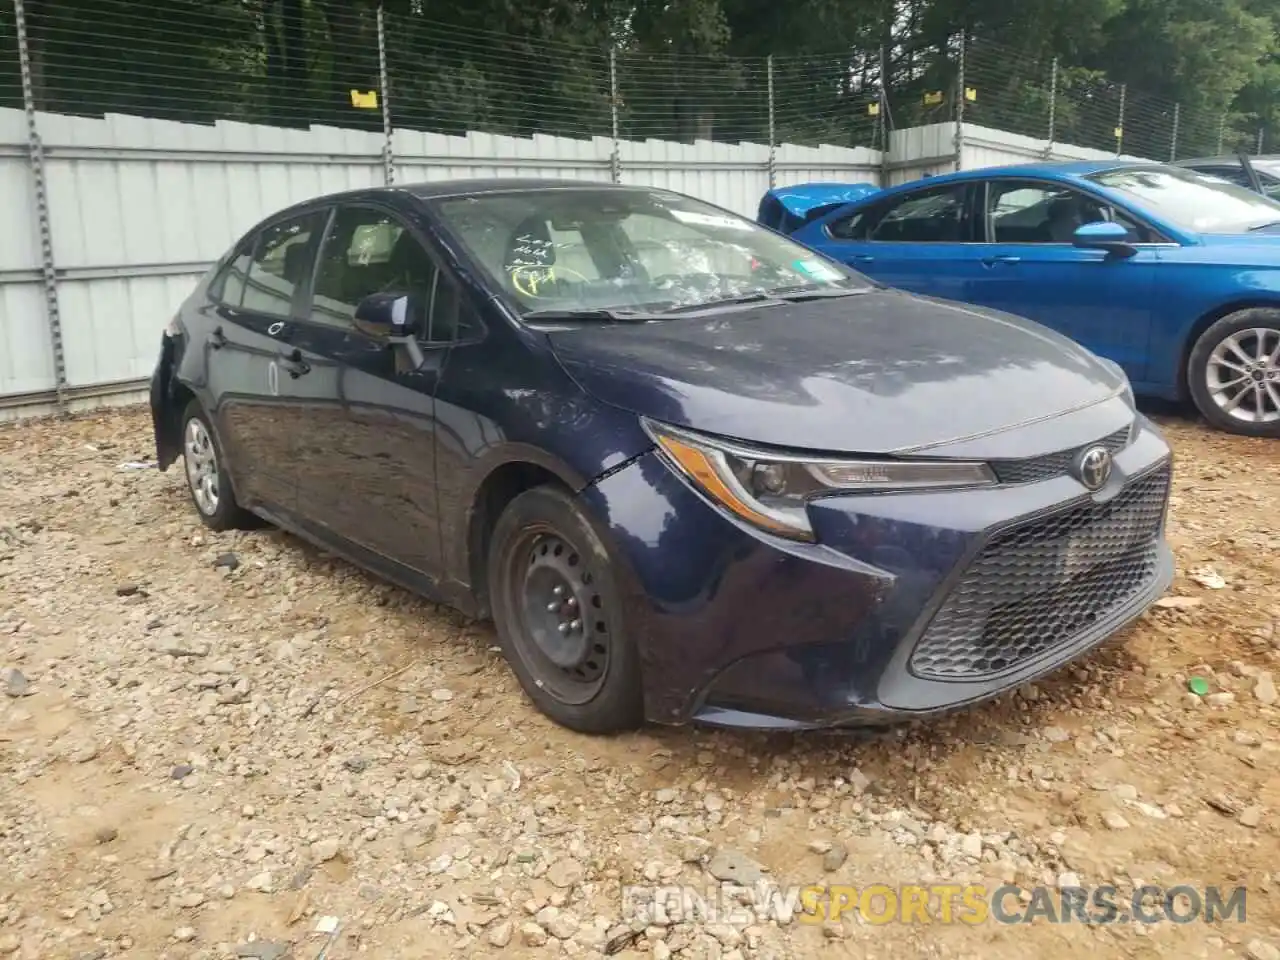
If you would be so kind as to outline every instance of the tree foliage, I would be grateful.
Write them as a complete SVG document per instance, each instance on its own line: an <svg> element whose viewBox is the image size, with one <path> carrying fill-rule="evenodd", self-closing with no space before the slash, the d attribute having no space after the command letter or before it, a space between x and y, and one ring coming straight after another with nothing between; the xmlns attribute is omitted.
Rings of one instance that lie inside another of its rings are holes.
<svg viewBox="0 0 1280 960"><path fill-rule="evenodd" d="M1279 0L927 0L457 0L385 0L386 50L379 51L376 0L168 0L156 5L120 0L26 0L34 88L41 109L82 114L132 113L186 120L235 119L281 125L381 126L381 113L352 103L351 91L377 90L385 54L395 126L439 131L608 136L615 121L622 136L766 140L770 121L768 86L772 80L775 136L793 142L865 143L883 119L898 127L951 118L957 106L962 37L970 119L1034 136L1054 138L1133 152L1194 151L1272 139L1276 97L1280 93ZM0 11L0 103L21 102L11 8ZM888 110L878 109L883 84Z"/></svg>

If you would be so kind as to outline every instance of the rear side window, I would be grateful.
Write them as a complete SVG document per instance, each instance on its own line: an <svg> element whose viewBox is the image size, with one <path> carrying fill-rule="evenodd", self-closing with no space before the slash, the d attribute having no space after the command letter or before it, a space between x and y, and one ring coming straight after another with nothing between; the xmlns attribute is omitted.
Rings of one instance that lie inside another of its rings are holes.
<svg viewBox="0 0 1280 960"><path fill-rule="evenodd" d="M906 196L891 206L870 230L867 239L874 241L935 243L942 242L964 242L967 238L967 217L966 210L967 184L962 183L923 190Z"/></svg>
<svg viewBox="0 0 1280 960"><path fill-rule="evenodd" d="M276 316L289 316L311 268L312 250L324 223L324 213L317 212L274 224L259 233L254 244L252 256L248 259L241 306L246 310ZM227 294L234 293L229 275Z"/></svg>

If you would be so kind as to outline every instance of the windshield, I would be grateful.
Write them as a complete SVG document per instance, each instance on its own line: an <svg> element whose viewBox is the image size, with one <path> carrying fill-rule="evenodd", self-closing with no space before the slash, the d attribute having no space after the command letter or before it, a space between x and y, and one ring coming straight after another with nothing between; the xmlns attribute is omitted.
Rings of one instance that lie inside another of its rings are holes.
<svg viewBox="0 0 1280 960"><path fill-rule="evenodd" d="M687 310L728 300L761 301L769 296L866 290L872 286L865 278L751 222L695 200L663 192L582 188L486 194L440 200L433 205L446 227L458 238L493 281L511 296L522 314L554 312Z"/></svg>
<svg viewBox="0 0 1280 960"><path fill-rule="evenodd" d="M1121 194L1139 207L1188 231L1213 234L1239 234L1280 221L1280 202L1228 182L1206 177L1194 171L1170 166L1151 166L1113 169L1093 174L1086 178L1101 186Z"/></svg>

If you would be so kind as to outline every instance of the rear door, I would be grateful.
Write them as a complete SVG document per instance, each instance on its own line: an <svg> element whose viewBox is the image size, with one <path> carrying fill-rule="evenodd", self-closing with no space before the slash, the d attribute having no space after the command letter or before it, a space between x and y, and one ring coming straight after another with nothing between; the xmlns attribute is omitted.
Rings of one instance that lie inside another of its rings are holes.
<svg viewBox="0 0 1280 960"><path fill-rule="evenodd" d="M260 503L288 511L294 506L292 438L297 423L288 388L282 390L279 363L290 333L304 306L310 265L324 222L322 213L312 212L274 222L245 239L211 286L210 320L214 331L207 341L207 389L214 407L212 415L229 464L238 499L245 505Z"/></svg>
<svg viewBox="0 0 1280 960"><path fill-rule="evenodd" d="M977 224L973 184L967 180L916 189L806 228L796 238L885 284L919 294L964 301L981 268L982 249L975 244Z"/></svg>
<svg viewBox="0 0 1280 960"><path fill-rule="evenodd" d="M297 448L298 512L321 534L337 538L434 579L439 572L440 554L436 483L435 390L452 341L451 315L456 314L456 298L450 302L451 288L442 282L436 261L403 218L390 208L368 202L337 206L321 247L309 313L292 340L308 370L298 381L303 413ZM413 293L428 307L419 341L426 363L411 370L406 351L360 333L352 323L357 304L372 293Z"/></svg>
<svg viewBox="0 0 1280 960"><path fill-rule="evenodd" d="M986 183L986 218L983 269L970 294L973 302L1038 321L1068 336L1094 352L1118 362L1133 380L1144 380L1159 258L1149 228L1102 200L1060 182L1018 178L996 178ZM1105 251L1074 247L1073 236L1079 225L1110 219L1125 225L1138 251L1133 257L1110 256Z"/></svg>

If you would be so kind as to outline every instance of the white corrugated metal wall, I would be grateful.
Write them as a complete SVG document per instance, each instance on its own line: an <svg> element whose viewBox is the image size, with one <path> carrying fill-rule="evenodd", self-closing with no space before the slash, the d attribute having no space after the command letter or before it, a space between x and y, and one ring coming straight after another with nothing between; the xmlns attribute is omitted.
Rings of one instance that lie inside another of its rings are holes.
<svg viewBox="0 0 1280 960"><path fill-rule="evenodd" d="M243 232L274 210L320 194L383 183L382 133L318 127L290 130L228 122L205 126L112 114L102 119L40 114L36 117L44 148L49 211L69 396L83 406L115 392L136 399L138 381L151 374L160 330L201 273ZM10 227L0 234L0 417L47 411L56 382L41 274L40 233L26 143L26 118L21 110L0 110L0 199ZM475 132L461 138L400 130L394 135L397 182L516 175L609 181L611 139L513 138ZM620 144L622 182L649 184L686 192L750 216L768 185L768 146L646 141ZM779 181L874 180L881 155L868 149L783 147L776 152Z"/></svg>
<svg viewBox="0 0 1280 960"><path fill-rule="evenodd" d="M160 331L199 275L244 231L273 211L318 194L383 183L382 133L320 127L292 130L230 122L204 126L113 114L101 119L39 114L36 119L44 146L50 222L69 396L73 406L95 405L108 396L137 400L139 384L152 370ZM0 233L0 418L50 411L56 380L41 271L40 231L27 148L26 118L22 111L0 108L0 203L9 215L9 229ZM397 182L516 175L608 181L611 177L611 139L516 138L480 133L459 137L399 130L394 137ZM769 183L770 151L765 144L649 141L619 143L621 181L678 190L752 217ZM886 168L890 185L956 169L955 123L893 131L888 158L869 148L777 146L772 160L778 184L813 181L878 182ZM1104 153L965 125L963 166L968 168L1051 157L1106 157Z"/></svg>

